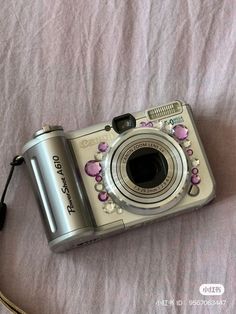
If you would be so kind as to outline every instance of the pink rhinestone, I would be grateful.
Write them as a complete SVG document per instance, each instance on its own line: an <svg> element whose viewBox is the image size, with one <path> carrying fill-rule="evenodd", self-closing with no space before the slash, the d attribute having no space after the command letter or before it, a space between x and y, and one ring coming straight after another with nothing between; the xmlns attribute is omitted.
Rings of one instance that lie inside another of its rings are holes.
<svg viewBox="0 0 236 314"><path fill-rule="evenodd" d="M102 180L102 176L101 175L97 175L95 178L95 179L97 182L101 182Z"/></svg>
<svg viewBox="0 0 236 314"><path fill-rule="evenodd" d="M100 164L99 162L94 160L91 160L87 162L85 166L85 172L90 176L95 177L100 173L102 169Z"/></svg>
<svg viewBox="0 0 236 314"><path fill-rule="evenodd" d="M191 156L193 155L193 150L192 149L188 149L187 152L188 155Z"/></svg>
<svg viewBox="0 0 236 314"><path fill-rule="evenodd" d="M194 175L198 174L198 169L197 168L193 168L192 170L192 174L196 174Z"/></svg>
<svg viewBox="0 0 236 314"><path fill-rule="evenodd" d="M103 142L101 142L98 146L98 150L101 152L106 152L109 146L107 143Z"/></svg>
<svg viewBox="0 0 236 314"><path fill-rule="evenodd" d="M107 192L100 192L98 195L98 199L103 202L104 202L108 199L108 195Z"/></svg>
<svg viewBox="0 0 236 314"><path fill-rule="evenodd" d="M201 179L199 175L192 175L191 180L192 184L196 185L200 183Z"/></svg>
<svg viewBox="0 0 236 314"><path fill-rule="evenodd" d="M177 139L181 140L185 140L187 138L188 134L188 129L183 125L176 125L174 128L174 134Z"/></svg>

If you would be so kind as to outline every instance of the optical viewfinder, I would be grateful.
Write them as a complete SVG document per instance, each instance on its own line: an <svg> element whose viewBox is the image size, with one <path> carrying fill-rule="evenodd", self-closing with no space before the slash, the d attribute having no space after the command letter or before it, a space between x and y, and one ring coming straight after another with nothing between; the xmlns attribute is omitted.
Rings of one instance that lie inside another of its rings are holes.
<svg viewBox="0 0 236 314"><path fill-rule="evenodd" d="M128 113L128 114L121 115L117 117L113 118L112 122L112 126L115 131L119 134L120 134L128 130L128 129L135 128L136 126L136 120L132 115Z"/></svg>

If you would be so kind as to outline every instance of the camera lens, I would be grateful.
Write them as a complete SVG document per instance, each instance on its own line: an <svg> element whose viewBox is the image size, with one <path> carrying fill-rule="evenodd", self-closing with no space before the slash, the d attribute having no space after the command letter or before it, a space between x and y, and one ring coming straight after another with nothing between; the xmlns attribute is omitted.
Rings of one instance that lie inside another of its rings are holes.
<svg viewBox="0 0 236 314"><path fill-rule="evenodd" d="M135 184L143 188L153 188L161 184L165 179L167 175L168 171L168 165L167 161L161 152L160 152L155 149L146 147L137 150L133 153L132 153L127 162L126 169L128 175L131 181Z"/></svg>
<svg viewBox="0 0 236 314"><path fill-rule="evenodd" d="M103 166L106 170L104 173L104 184L110 196L120 207L136 214L148 214L159 213L172 207L180 201L184 194L185 189L189 181L188 165L185 153L181 147L173 138L161 131L150 128L133 128L128 132L126 132L116 139L110 147L110 152L106 155Z"/></svg>

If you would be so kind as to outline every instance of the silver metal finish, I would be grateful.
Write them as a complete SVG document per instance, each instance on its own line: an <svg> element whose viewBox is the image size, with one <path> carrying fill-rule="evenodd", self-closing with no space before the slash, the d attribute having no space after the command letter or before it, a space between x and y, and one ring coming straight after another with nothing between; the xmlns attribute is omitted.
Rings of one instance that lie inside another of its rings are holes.
<svg viewBox="0 0 236 314"><path fill-rule="evenodd" d="M39 130L34 133L33 137L36 138L36 137L41 135L47 133L54 131L64 130L63 129L61 126L54 126L46 125L42 127L43 128Z"/></svg>
<svg viewBox="0 0 236 314"><path fill-rule="evenodd" d="M194 209L202 207L215 197L215 182L203 147L193 119L190 107L179 100L170 103L133 114L136 120L136 127L118 135L112 127L106 128L107 125L112 126L111 122L103 123L80 130L64 133L62 126L45 126L34 134L34 138L23 146L23 155L31 177L35 193L40 206L40 211L50 247L54 252L61 252L88 243L93 242L110 235L131 228L143 225L155 220L161 220ZM166 169L165 176L158 184L147 187L139 185L130 178L127 168L127 162L132 154L136 152L141 148L148 148L160 153L166 161ZM95 181L96 174L89 174L84 170L89 162L102 169ZM172 129L179 124L185 133L188 129L187 137L179 140ZM103 152L98 150L98 145L105 142L110 150ZM101 199L100 194L106 197Z"/></svg>
<svg viewBox="0 0 236 314"><path fill-rule="evenodd" d="M68 234L73 231L77 232L81 238L94 234L94 230L89 213L89 205L86 200L80 180L80 176L78 171L75 167L68 144L62 131L53 132L39 135L31 141L31 147L23 154L35 187L36 195L40 205L42 218L49 242L63 235Z"/></svg>
<svg viewBox="0 0 236 314"><path fill-rule="evenodd" d="M50 207L50 204L48 199L46 190L45 189L43 183L41 179L40 171L35 158L32 158L31 161L32 169L35 175L35 179L37 184L43 205L50 229L51 233L55 233L57 228L56 225L54 217Z"/></svg>

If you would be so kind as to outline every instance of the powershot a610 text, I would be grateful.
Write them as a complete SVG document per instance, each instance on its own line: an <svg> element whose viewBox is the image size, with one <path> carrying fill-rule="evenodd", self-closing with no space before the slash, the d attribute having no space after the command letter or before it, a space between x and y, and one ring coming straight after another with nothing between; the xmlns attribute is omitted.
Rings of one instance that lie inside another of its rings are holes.
<svg viewBox="0 0 236 314"><path fill-rule="evenodd" d="M112 234L181 213L188 210L201 207L213 199L215 195L215 188L214 179L195 125L193 119L190 106L180 101L175 101L170 103L133 114L125 114L114 118L111 122L103 123L83 129L64 133L62 126L46 126L35 133L33 138L23 147L23 155L30 173L36 195L40 205L40 211L45 228L50 248L55 252L59 252L104 238Z"/></svg>

